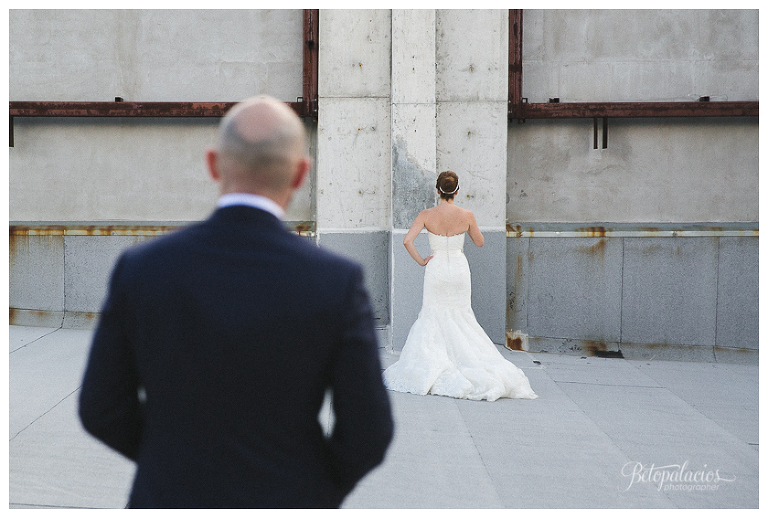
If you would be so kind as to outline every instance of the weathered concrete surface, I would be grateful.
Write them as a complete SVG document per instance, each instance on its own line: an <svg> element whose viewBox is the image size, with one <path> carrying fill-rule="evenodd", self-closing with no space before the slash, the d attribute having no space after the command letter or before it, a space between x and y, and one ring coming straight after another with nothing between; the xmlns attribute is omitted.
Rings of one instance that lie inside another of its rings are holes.
<svg viewBox="0 0 768 518"><path fill-rule="evenodd" d="M390 9L364 9L346 10L324 9L319 12L319 38L320 46L318 67L319 71L318 92L320 98L338 97L345 98L390 97L391 15Z"/></svg>
<svg viewBox="0 0 768 518"><path fill-rule="evenodd" d="M462 10L458 9L441 9L436 11L436 97L438 101L452 102L463 101L470 103L476 101L507 101L508 51L508 10L496 9Z"/></svg>
<svg viewBox="0 0 768 518"><path fill-rule="evenodd" d="M435 104L436 97L436 11L428 9L394 9L391 14L392 24L392 71L391 94L393 104L409 103L424 104Z"/></svg>
<svg viewBox="0 0 768 518"><path fill-rule="evenodd" d="M562 237L513 237L508 239L507 280L507 328L529 334L529 350L588 355L604 351L621 351L625 357L748 363L757 363L759 340L758 237L569 237L570 232L562 232Z"/></svg>
<svg viewBox="0 0 768 518"><path fill-rule="evenodd" d="M576 238L572 239L539 238L530 240L527 260L529 289L527 299L527 309L528 334L537 337L566 337L579 340L610 343L621 341L622 289L622 273L623 251L621 241L602 238ZM523 329L515 325L514 329Z"/></svg>
<svg viewBox="0 0 768 518"><path fill-rule="evenodd" d="M392 144L392 226L396 229L407 229L421 210L434 206L436 202L435 186L437 149L436 144L436 72L435 67L436 37L435 10L392 10L392 115L391 122Z"/></svg>
<svg viewBox="0 0 768 518"><path fill-rule="evenodd" d="M15 144L10 150L9 198L9 216L11 221L102 221L106 220L141 221L179 221L201 219L213 208L218 191L216 185L209 177L204 164L205 149L214 143L217 120L149 119L23 119L14 120Z"/></svg>
<svg viewBox="0 0 768 518"><path fill-rule="evenodd" d="M558 97L563 102L636 101L696 101L701 96L710 96L712 101L758 100L758 42L759 24L756 10L601 9L597 10L547 10L525 9L523 20L523 94L533 103L547 102L549 98Z"/></svg>
<svg viewBox="0 0 768 518"><path fill-rule="evenodd" d="M716 331L717 265L717 241L710 239L677 239L632 238L624 240L624 284L622 292L622 340L631 343L698 345L714 344Z"/></svg>
<svg viewBox="0 0 768 518"><path fill-rule="evenodd" d="M434 170L435 160L434 145L430 146L432 156L420 161L412 152L408 143L418 145L415 139L407 140L399 135L392 143L392 194L394 209L392 215L394 229L408 229L421 211L433 207L438 203L435 185L437 175ZM397 116L399 121L407 117L403 112L414 111L413 121L426 118L427 126L421 126L413 133L420 133L425 139L430 138L434 144L434 107L430 108L413 107L393 106L393 117ZM423 164L429 162L431 157L431 164Z"/></svg>
<svg viewBox="0 0 768 518"><path fill-rule="evenodd" d="M318 152L321 157L317 166L316 204L317 208L317 227L319 232L340 230L381 230L390 228L391 180L390 165L391 159L389 118L390 108L388 98L320 98L320 108L324 114L318 121Z"/></svg>
<svg viewBox="0 0 768 518"><path fill-rule="evenodd" d="M293 101L302 94L302 13L300 9L200 10L49 10L13 9L9 14L10 58L10 100L73 101L111 101L118 95L128 101L235 101L260 93L268 93L282 100Z"/></svg>
<svg viewBox="0 0 768 518"><path fill-rule="evenodd" d="M390 300L390 233L386 231L368 231L355 233L347 232L340 233L324 232L318 238L318 245L345 256L361 264L364 272L365 284L373 310L374 319L376 327L384 327L389 326L391 305Z"/></svg>
<svg viewBox="0 0 768 518"><path fill-rule="evenodd" d="M287 102L302 96L302 10L16 10L9 13L9 96L11 101L113 101L118 95L128 101L236 101L265 92ZM211 210L217 194L216 184L209 179L204 165L204 150L214 142L217 120L197 119L14 119L14 145L9 154L10 221L189 221L204 218ZM291 220L311 220L310 181L289 210Z"/></svg>
<svg viewBox="0 0 768 518"><path fill-rule="evenodd" d="M390 280L392 293L392 323L391 344L387 344L390 350L400 351L405 343L410 329L417 317L422 305L423 291L424 269L415 263L402 244L405 231L392 233L392 275ZM413 243L423 258L429 255L429 246L426 232L421 232Z"/></svg>
<svg viewBox="0 0 768 518"><path fill-rule="evenodd" d="M758 222L759 216L759 123L757 118L608 120L608 149L593 149L592 120L507 121L508 10L322 10L320 14L319 120L306 120L315 170L288 210L288 220L315 221L320 237L331 232L343 246L367 246L389 231L392 237L388 257L369 257L377 293L390 293L388 314L397 323L398 307L407 315L400 333L408 331L411 306L421 299L420 280L408 274L413 263L401 247L402 233L420 210L434 203L434 175L449 168L462 178L457 203L474 211L482 228L501 233L505 223L561 222L589 226L599 221L634 224ZM235 100L265 91L289 102L301 95L301 14L299 10L197 11L133 11L15 10L10 13L10 99L111 100ZM707 94L713 100L758 100L758 12L754 10L524 10L523 95L532 103L558 97L563 101L690 101ZM215 136L215 121L171 120L26 119L15 119L15 147L9 149L10 221L190 221L206 217L218 194L204 167L203 152ZM551 323L569 337L556 337L555 350L578 348L583 336L615 336L615 312L604 309L616 286L554 285L544 269L535 284L519 270L529 251L527 239L517 250L488 260L485 247L471 263L476 281L504 292L507 303L514 300L507 322L529 316L525 295L551 288L561 293L588 294L589 304ZM667 342L671 356L702 353L706 359L723 358L757 346L757 241L719 240L717 272L715 349L686 352ZM42 309L63 320L64 270L61 262L63 242L52 240L44 251L36 241L11 264L10 294L31 312ZM111 244L90 241L69 257L71 301L83 309L104 295L98 285ZM611 321L578 327L579 314L590 308ZM551 274L571 271L575 264L566 254L551 264ZM657 265L651 257L635 264L640 275ZM492 307L489 327L496 330L500 308ZM632 330L632 340L646 333L638 319ZM35 264L52 266L35 278ZM655 308L635 308L640 315L654 314ZM709 261L709 254L691 261Z"/></svg>
<svg viewBox="0 0 768 518"><path fill-rule="evenodd" d="M757 118L709 119L609 119L608 149L593 149L593 125L591 120L529 120L524 123L510 122L508 136L507 219L511 222L715 222L758 221L758 122Z"/></svg>
<svg viewBox="0 0 768 518"><path fill-rule="evenodd" d="M442 102L438 104L437 117L437 167L438 171L451 170L458 174L460 187L455 199L458 204L473 211L480 226L494 227L500 230L504 228L505 216L506 151L502 142L506 135L506 102L490 102L478 101L473 103L453 102Z"/></svg>
<svg viewBox="0 0 768 518"><path fill-rule="evenodd" d="M505 221L505 189L507 165L506 140L507 128L508 19L506 10L437 10L436 46L437 70L436 76L437 122L437 171L452 170L460 176L460 189L456 199L462 206L473 210L480 226L503 228Z"/></svg>
<svg viewBox="0 0 768 518"><path fill-rule="evenodd" d="M719 239L718 260L718 277L717 310L718 319L716 345L723 348L759 349L759 238L746 238L724 237Z"/></svg>
<svg viewBox="0 0 768 518"><path fill-rule="evenodd" d="M390 228L391 210L390 81L391 17L389 10L322 10L320 14L319 90L318 151L316 197L318 232L346 229L384 230Z"/></svg>
<svg viewBox="0 0 768 518"><path fill-rule="evenodd" d="M11 307L37 310L49 312L64 312L64 235L28 236L11 236L9 255L9 299Z"/></svg>

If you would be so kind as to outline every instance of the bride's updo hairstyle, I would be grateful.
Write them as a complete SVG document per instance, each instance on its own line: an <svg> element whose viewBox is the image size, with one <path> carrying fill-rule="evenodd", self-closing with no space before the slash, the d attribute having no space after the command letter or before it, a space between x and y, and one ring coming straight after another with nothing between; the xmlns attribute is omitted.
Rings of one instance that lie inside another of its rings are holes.
<svg viewBox="0 0 768 518"><path fill-rule="evenodd" d="M444 171L437 177L436 187L440 193L440 197L445 200L450 200L454 198L454 196L458 190L459 183L458 176L453 171Z"/></svg>

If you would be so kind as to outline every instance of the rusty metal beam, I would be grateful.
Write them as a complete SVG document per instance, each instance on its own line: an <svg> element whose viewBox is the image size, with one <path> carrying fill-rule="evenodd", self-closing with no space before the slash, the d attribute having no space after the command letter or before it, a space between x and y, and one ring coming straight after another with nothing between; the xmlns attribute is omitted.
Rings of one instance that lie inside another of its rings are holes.
<svg viewBox="0 0 768 518"><path fill-rule="evenodd" d="M236 102L93 102L49 101L9 101L10 117L222 117ZM288 105L301 115L304 106L302 102L289 102Z"/></svg>
<svg viewBox="0 0 768 518"><path fill-rule="evenodd" d="M318 112L318 65L319 9L304 9L303 22L303 35L304 39L303 52L303 87L302 110L301 116L307 117L309 116L316 117Z"/></svg>
<svg viewBox="0 0 768 518"><path fill-rule="evenodd" d="M508 108L508 114L509 118L522 118L522 73L523 9L509 9L509 49L508 82L509 93Z"/></svg>
<svg viewBox="0 0 768 518"><path fill-rule="evenodd" d="M759 117L759 101L695 102L594 102L572 103L523 103L520 117L526 119L567 118L632 118L655 117L743 117L748 116Z"/></svg>
<svg viewBox="0 0 768 518"><path fill-rule="evenodd" d="M10 222L9 229L9 235L12 243L17 236L148 236L157 236L173 232L192 223L191 221L164 224L158 223L147 223L103 222L95 224L83 224L79 222L64 223L58 222L43 223L39 222ZM315 221L285 221L285 228L300 235L309 236L314 236L316 229Z"/></svg>
<svg viewBox="0 0 768 518"><path fill-rule="evenodd" d="M10 115L16 117L221 117L235 104L231 102L75 102L52 101L10 101Z"/></svg>

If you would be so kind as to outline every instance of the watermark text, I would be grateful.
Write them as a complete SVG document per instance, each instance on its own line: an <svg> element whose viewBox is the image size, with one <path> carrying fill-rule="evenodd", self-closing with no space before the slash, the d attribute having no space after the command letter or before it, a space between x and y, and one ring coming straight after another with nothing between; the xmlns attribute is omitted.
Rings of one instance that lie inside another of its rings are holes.
<svg viewBox="0 0 768 518"><path fill-rule="evenodd" d="M655 486L658 491L710 491L717 490L723 482L735 482L735 476L729 476L721 475L718 469L707 468L706 463L702 469L695 470L689 468L687 459L683 464L671 464L659 467L654 464L644 465L640 462L628 462L622 468L621 473L628 481L627 486L622 490L627 491L634 485L647 484Z"/></svg>

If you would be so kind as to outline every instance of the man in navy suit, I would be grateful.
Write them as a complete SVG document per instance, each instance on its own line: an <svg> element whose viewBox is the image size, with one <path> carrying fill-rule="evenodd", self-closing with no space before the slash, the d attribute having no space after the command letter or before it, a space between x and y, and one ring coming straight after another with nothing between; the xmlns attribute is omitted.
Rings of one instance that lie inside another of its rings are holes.
<svg viewBox="0 0 768 518"><path fill-rule="evenodd" d="M79 409L82 424L91 434L138 464L128 506L159 508L285 508L338 507L360 479L382 461L393 432L390 404L383 384L370 305L359 266L286 231L280 217L296 189L302 184L310 167L303 123L285 104L268 97L258 97L237 104L222 121L218 145L206 154L208 169L223 193L210 219L124 252L116 263L84 376ZM331 392L335 423L328 436L317 420L327 390Z"/></svg>

